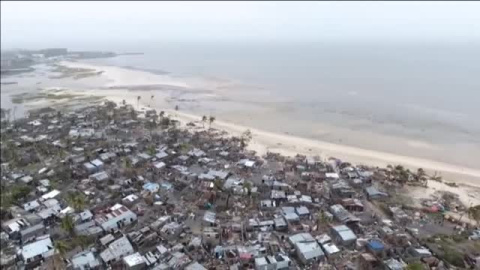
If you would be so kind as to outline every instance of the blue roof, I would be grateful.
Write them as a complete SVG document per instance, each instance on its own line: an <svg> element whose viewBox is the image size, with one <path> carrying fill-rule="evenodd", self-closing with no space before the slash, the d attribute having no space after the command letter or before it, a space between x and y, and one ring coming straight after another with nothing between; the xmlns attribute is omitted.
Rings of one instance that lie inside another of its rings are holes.
<svg viewBox="0 0 480 270"><path fill-rule="evenodd" d="M374 240L370 240L372 241L369 241L367 245L373 250L378 250L376 251L382 250L384 249L384 245L380 241Z"/></svg>
<svg viewBox="0 0 480 270"><path fill-rule="evenodd" d="M154 191L158 190L159 188L159 184L150 182L147 183L143 185L143 189L148 190L153 192Z"/></svg>

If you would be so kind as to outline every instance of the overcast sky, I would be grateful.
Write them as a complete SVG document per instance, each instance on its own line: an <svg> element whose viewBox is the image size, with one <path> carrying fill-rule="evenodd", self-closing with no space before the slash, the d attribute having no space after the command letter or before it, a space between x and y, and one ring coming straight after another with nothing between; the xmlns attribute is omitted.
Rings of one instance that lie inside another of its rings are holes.
<svg viewBox="0 0 480 270"><path fill-rule="evenodd" d="M210 40L217 41L242 41L257 40L280 41L375 40L408 41L480 41L480 2L307 2L115 2L66 2L34 2L1 1L1 34L2 48L20 47L27 48L54 46L70 47L74 44L80 47L84 44L107 44L113 42L145 42Z"/></svg>

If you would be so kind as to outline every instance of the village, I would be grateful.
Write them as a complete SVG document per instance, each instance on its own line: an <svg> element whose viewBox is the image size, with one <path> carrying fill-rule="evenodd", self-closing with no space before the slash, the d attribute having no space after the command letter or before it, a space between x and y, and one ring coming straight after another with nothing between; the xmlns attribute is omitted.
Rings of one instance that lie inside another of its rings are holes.
<svg viewBox="0 0 480 270"><path fill-rule="evenodd" d="M183 125L166 113L147 108L140 109L128 104L106 101L101 104L68 111L60 111L49 107L30 111L28 117L11 122L7 120L1 122L1 269L181 269L190 270L213 269L251 269L262 270L297 269L388 269L480 269L480 206L462 204L454 194L445 193L415 205L402 188L406 185L427 186L430 181L442 181L439 177L426 174L422 169L411 171L399 165L377 168L355 165L332 157L304 156L287 157L272 153L260 156L246 147L253 137L248 129L240 138L210 127L216 117L210 116Z"/></svg>

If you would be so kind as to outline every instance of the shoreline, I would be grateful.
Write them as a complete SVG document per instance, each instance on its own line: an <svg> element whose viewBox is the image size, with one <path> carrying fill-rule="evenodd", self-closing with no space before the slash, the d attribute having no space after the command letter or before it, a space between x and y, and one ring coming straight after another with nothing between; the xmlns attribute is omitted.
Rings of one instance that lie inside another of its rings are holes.
<svg viewBox="0 0 480 270"><path fill-rule="evenodd" d="M323 158L334 157L353 163L379 167L385 167L389 164L393 165L400 164L410 169L423 168L428 173L439 172L445 181L480 187L480 170L442 162L420 158L366 149L289 135L262 130L222 120L218 115L214 115L218 119L211 126L224 131L236 137L249 128L253 136L250 148L261 155L267 151L274 152L289 156L298 154L309 155L319 155ZM139 103L147 107L151 105L153 109L169 112L181 121L198 121L202 116L166 108L171 107L165 99L167 95L149 89L134 91L128 90L129 85L137 85L140 79L140 85L164 84L179 87L178 82L168 76L151 74L146 72L127 70L113 66L102 66L93 64L76 62L61 62L60 64L70 67L86 67L104 71L101 75L109 79L108 87L120 88L97 91L93 90L74 90L81 94L100 95L119 103L124 99L131 104L137 104L136 95L143 96ZM129 77L141 76L135 80L131 81L125 78L115 79L123 74L128 73ZM149 96L154 93L156 99L154 104L148 104ZM183 83L180 88L186 87L189 91L195 91Z"/></svg>

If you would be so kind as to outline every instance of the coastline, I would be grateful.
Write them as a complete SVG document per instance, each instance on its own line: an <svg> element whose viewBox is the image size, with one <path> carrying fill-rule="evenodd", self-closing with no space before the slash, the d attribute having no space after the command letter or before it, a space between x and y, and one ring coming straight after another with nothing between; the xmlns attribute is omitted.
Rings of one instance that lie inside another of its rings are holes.
<svg viewBox="0 0 480 270"><path fill-rule="evenodd" d="M358 165L366 165L376 167L385 167L389 164L401 164L414 171L422 165L426 172L432 172L428 166L440 166L441 170L435 170L442 172L444 183L429 181L429 185L427 188L419 187L406 187L406 190L410 196L417 201L429 198L434 195L437 191L454 193L458 195L460 200L466 205L475 205L480 204L480 172L473 170L465 173L473 173L463 181L458 181L459 177L463 176L462 169L451 165L438 163L434 161L422 160L410 157L405 157L346 146L275 133L257 129L221 120L215 120L210 127L227 132L231 136L239 136L248 129L252 134L252 138L246 149L255 151L260 156L268 152L278 153L285 156L293 156L300 154L310 156L319 155L324 159L331 157L336 157ZM141 109L146 109L150 108L158 111L163 111L168 115L179 121L183 127L187 127L187 123L192 122L197 122L197 127L201 125L201 116L165 108L159 105L149 107L145 102L140 102ZM129 104L135 106L136 102L136 97L131 95L125 95L121 92L104 95L106 99L110 100L119 104L124 100ZM458 184L458 188L449 186L444 182L454 182Z"/></svg>
<svg viewBox="0 0 480 270"><path fill-rule="evenodd" d="M211 126L216 129L222 130L233 136L239 136L248 129L252 132L252 139L248 146L248 150L254 150L260 156L268 152L273 152L288 156L294 156L298 154L310 156L319 156L323 159L334 157L358 165L365 165L375 167L385 167L390 164L395 165L399 164L414 171L421 167L429 174L433 175L435 171L440 173L445 182L457 182L458 187L453 188L443 183L433 182L427 189L407 187L409 194L416 198L430 196L436 191L446 191L458 194L460 199L467 205L474 204L480 204L480 170L419 158L365 149L317 140L263 130L223 119L220 115L212 114L217 118ZM198 89L174 83L173 85L169 84L173 80L167 75L156 75L141 71L128 70L117 67L99 66L75 62L64 62L60 64L73 67L93 68L98 71L103 71L100 76L104 85L98 85L92 88L81 88L62 90L64 94L80 95L106 99L119 103L124 100L135 107L152 108L158 111L164 111L185 126L189 122L200 122L202 116L192 113L173 109L173 104L169 102L169 98L178 91L187 91L202 94ZM157 91L156 87L148 88L153 85L171 85L172 89L168 91ZM129 78L139 76L133 81L128 81L128 77L118 81L117 78L127 74ZM152 95L156 96L154 100L150 99ZM41 103L46 107L49 103ZM142 98L138 101L138 96Z"/></svg>
<svg viewBox="0 0 480 270"><path fill-rule="evenodd" d="M319 155L323 158L334 157L357 164L382 167L399 164L411 169L422 168L431 173L439 172L445 180L463 184L467 184L480 187L480 170L432 160L360 148L318 140L271 132L223 120L220 116L215 115L217 119L212 127L224 130L233 135L237 136L249 128L252 132L253 137L251 149L261 154L267 151L276 152L286 155L302 154L307 155ZM142 96L140 103L158 110L168 111L181 120L192 121L200 119L201 115L166 109L169 105L164 98L168 98L168 93L160 93L145 87L145 91L141 91L142 86L161 84L184 89L195 92L195 89L187 84L182 84L165 75L148 74L147 72L123 69L119 67L109 66L99 66L92 64L76 62L64 62L60 64L72 67L94 68L105 72L100 76L105 76L109 81L107 90L95 91L86 91L94 95L101 95L119 102L123 99L132 104L136 104L138 95ZM148 101L150 93L155 95L155 102L150 105ZM136 87L135 91L128 90L129 86ZM133 76L137 79L130 80Z"/></svg>

